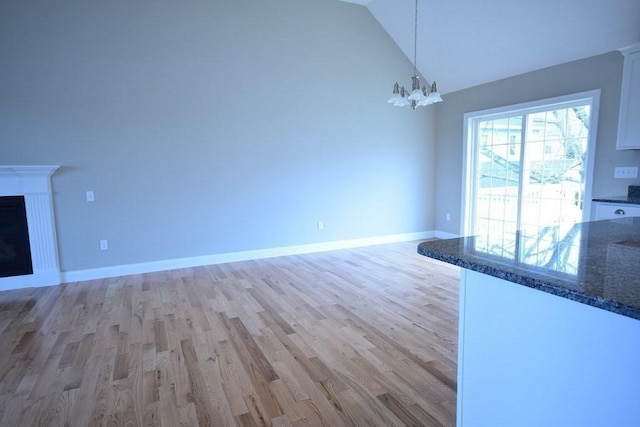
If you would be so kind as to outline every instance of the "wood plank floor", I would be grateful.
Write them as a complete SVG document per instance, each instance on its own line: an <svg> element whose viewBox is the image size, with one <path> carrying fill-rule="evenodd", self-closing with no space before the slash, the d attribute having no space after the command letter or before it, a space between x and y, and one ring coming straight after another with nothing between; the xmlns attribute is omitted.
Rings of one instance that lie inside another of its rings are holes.
<svg viewBox="0 0 640 427"><path fill-rule="evenodd" d="M226 426L241 425L306 426L455 425L458 279L458 269L416 254L417 242L413 242L159 272L0 293L0 426L68 425L73 426Z"/></svg>

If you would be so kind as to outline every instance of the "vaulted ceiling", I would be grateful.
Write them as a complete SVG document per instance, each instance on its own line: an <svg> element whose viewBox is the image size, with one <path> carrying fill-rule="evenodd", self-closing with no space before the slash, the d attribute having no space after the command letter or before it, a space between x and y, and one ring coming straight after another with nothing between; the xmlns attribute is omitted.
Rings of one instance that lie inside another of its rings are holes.
<svg viewBox="0 0 640 427"><path fill-rule="evenodd" d="M428 81L437 80L440 93L447 93L535 70L608 52L640 42L640 0L537 0L531 1L509 0L419 0L418 9L417 69ZM341 0L365 6L385 29L409 59L413 61L414 37L414 0ZM410 84L410 74L400 84Z"/></svg>

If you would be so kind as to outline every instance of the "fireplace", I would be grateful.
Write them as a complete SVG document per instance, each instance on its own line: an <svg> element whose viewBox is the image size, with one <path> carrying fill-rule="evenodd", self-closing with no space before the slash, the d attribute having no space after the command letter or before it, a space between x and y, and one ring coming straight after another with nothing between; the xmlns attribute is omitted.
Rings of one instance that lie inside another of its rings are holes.
<svg viewBox="0 0 640 427"><path fill-rule="evenodd" d="M6 196L0 198L0 277L7 277L31 274L33 273L31 254L24 196Z"/></svg>
<svg viewBox="0 0 640 427"><path fill-rule="evenodd" d="M0 166L0 290L40 286L55 285L61 283L61 275L59 265L50 177L60 167L56 166Z"/></svg>

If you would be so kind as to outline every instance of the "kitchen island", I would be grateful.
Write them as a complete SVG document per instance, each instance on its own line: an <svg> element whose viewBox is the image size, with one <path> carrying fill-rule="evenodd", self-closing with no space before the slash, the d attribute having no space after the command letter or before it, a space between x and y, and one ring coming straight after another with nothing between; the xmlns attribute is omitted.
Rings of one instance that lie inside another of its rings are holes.
<svg viewBox="0 0 640 427"><path fill-rule="evenodd" d="M420 254L461 267L460 311L459 330L457 424L464 426L640 426L640 217L522 230L514 233L423 242L417 247Z"/></svg>

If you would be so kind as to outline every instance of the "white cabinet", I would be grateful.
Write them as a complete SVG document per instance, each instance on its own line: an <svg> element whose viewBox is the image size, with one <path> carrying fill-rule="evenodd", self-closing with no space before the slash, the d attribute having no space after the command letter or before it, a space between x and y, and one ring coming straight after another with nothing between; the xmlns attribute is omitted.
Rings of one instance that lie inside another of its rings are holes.
<svg viewBox="0 0 640 427"><path fill-rule="evenodd" d="M458 367L457 427L479 427L510 426L528 427L605 426L637 426L640 419L640 370L637 365L640 358L640 321L594 307L476 272L463 269L461 273Z"/></svg>
<svg viewBox="0 0 640 427"><path fill-rule="evenodd" d="M636 217L640 216L640 205L632 204L596 202L595 220L614 219L629 217Z"/></svg>
<svg viewBox="0 0 640 427"><path fill-rule="evenodd" d="M623 78L620 105L620 113L618 126L617 149L640 149L640 43L621 50L624 56Z"/></svg>

